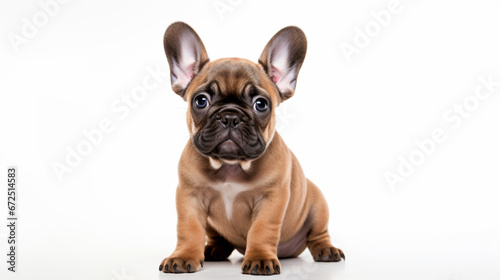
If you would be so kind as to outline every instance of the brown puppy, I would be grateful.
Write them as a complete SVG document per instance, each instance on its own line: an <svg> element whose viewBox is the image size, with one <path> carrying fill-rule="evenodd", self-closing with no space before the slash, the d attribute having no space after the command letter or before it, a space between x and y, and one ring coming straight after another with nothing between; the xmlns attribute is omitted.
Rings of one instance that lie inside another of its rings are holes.
<svg viewBox="0 0 500 280"><path fill-rule="evenodd" d="M304 33L298 27L287 27L278 32L267 44L257 64L240 58L227 58L210 62L203 43L193 29L185 23L177 22L166 29L164 44L171 72L172 90L189 103L186 115L190 138L181 156L178 169L179 183L176 193L176 203L178 216L177 233L177 246L172 255L161 262L160 271L173 273L196 272L205 261L226 259L236 249L243 254L242 272L246 274L279 274L281 269L278 258L296 257L308 247L315 261L335 262L345 258L341 250L332 246L328 232L328 206L320 190L305 177L299 163L275 129L275 113L278 105L293 95L297 76L305 56L307 44Z"/></svg>

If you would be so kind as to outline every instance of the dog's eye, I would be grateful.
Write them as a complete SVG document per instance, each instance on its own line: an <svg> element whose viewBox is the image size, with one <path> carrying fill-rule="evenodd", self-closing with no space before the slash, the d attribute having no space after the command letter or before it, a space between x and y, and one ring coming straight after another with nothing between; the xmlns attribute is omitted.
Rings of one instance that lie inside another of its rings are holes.
<svg viewBox="0 0 500 280"><path fill-rule="evenodd" d="M263 112L267 110L268 106L268 103L266 99L262 98L258 98L255 102L254 105L254 109L259 112Z"/></svg>
<svg viewBox="0 0 500 280"><path fill-rule="evenodd" d="M203 95L200 95L195 98L195 103L198 108L204 108L208 106L208 101L207 97Z"/></svg>

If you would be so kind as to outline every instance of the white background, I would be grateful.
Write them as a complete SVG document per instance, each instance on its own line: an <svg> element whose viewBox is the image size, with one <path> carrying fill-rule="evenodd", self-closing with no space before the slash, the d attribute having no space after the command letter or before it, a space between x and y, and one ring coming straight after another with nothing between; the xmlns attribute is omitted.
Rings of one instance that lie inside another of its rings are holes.
<svg viewBox="0 0 500 280"><path fill-rule="evenodd" d="M279 131L302 165L308 177L322 189L330 208L330 229L334 244L346 252L347 262L331 264L314 264L308 250L299 259L283 261L283 275L274 278L305 279L498 279L500 275L499 173L500 161L500 87L496 86L490 96L479 101L460 125L445 120L443 115L455 105L472 99L482 77L500 81L500 7L496 1L400 1L400 11L348 60L340 48L343 43L353 45L358 29L363 30L374 22L373 11L387 10L388 0L367 1L236 1L220 0L198 1L74 1L58 5L58 10L17 47L10 42L13 35L21 36L27 22L44 12L38 1L3 1L0 5L0 165L1 260L6 255L6 166L14 165L19 168L18 203L18 273L9 273L3 260L0 269L1 279L169 279L175 277L157 272L160 261L172 252L176 242L174 193L177 183L177 162L188 137L185 121L185 103L170 90L170 81L166 77L124 116L112 109L149 75L147 69L169 70L162 46L163 32L171 22L182 20L191 25L203 40L211 59L236 56L256 61L268 40L281 28L292 24L301 27L308 37L308 52L298 80L296 95L280 107ZM391 189L384 176L388 172L396 173L401 157L406 159L418 149L415 141L430 137L434 129L442 129L446 136L408 177ZM55 162L65 164L68 151L85 141L84 131L96 130L104 119L111 120L114 129L59 181L53 166ZM232 279L245 278L240 273L241 255L234 253L230 263L209 263L197 274L174 276L194 279L214 277ZM215 5L228 5L232 9L217 12Z"/></svg>

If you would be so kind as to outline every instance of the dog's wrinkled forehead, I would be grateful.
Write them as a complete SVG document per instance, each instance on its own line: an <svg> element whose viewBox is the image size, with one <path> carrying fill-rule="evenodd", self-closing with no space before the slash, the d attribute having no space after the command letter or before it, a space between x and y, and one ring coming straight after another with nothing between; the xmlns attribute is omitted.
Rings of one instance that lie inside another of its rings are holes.
<svg viewBox="0 0 500 280"><path fill-rule="evenodd" d="M193 84L188 87L188 94L189 96L205 88L209 88L213 92L223 96L232 96L239 98L250 86L262 88L267 94L271 95L277 94L277 90L272 82L266 74L260 65L244 59L238 58L224 58L207 63L200 72L193 80Z"/></svg>
<svg viewBox="0 0 500 280"><path fill-rule="evenodd" d="M245 86L250 83L255 84L260 84L257 66L243 60L222 60L214 62L206 78L213 81L218 85L220 93L225 95L230 94L237 94L241 93Z"/></svg>

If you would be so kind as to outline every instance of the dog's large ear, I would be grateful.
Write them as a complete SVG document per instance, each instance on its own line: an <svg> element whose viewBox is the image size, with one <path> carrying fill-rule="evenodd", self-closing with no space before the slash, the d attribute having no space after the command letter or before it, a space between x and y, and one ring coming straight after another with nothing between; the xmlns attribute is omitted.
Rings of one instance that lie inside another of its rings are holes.
<svg viewBox="0 0 500 280"><path fill-rule="evenodd" d="M191 80L209 60L209 59L204 46L201 40L195 31L188 25L182 22L175 22L168 27L164 36L164 47L170 68L172 89L177 94L184 98L185 90Z"/></svg>
<svg viewBox="0 0 500 280"><path fill-rule="evenodd" d="M300 69L304 60L307 48L307 41L305 35L302 30L297 27L289 26L281 30L273 36L264 49L260 57L259 62L261 64L268 75L277 86L280 92L282 101L283 101L293 96L296 84L296 80Z"/></svg>

